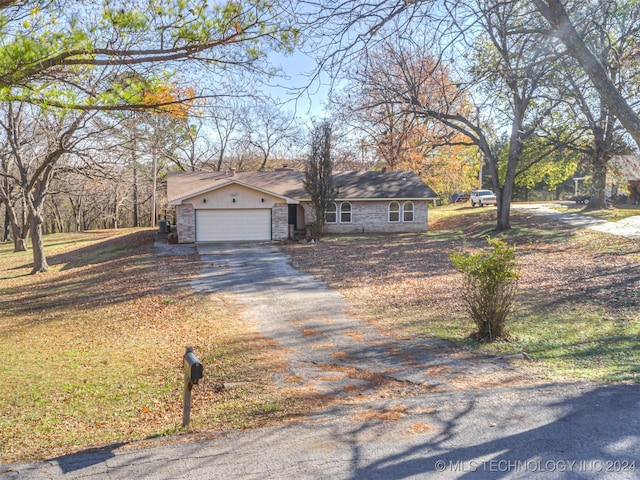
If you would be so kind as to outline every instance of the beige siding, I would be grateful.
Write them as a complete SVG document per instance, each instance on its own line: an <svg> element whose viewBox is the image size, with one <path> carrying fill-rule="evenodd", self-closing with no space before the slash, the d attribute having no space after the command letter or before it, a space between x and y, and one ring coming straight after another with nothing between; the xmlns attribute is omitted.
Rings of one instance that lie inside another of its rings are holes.
<svg viewBox="0 0 640 480"><path fill-rule="evenodd" d="M193 197L187 200L197 209L223 209L236 208L241 209L264 208L270 208L277 202L282 202L280 198L273 196L239 185L230 185L214 191Z"/></svg>
<svg viewBox="0 0 640 480"><path fill-rule="evenodd" d="M215 212L238 212L238 221L242 221L243 212L255 209L268 210L271 217L271 231L273 239L286 239L288 235L288 207L286 203L281 203L283 199L239 185L230 185L214 191L188 198L189 204L177 206L176 213L180 243L192 243L196 241L196 212L208 212L203 215L215 215ZM210 238L209 234L199 235L198 241ZM208 228L203 225L199 225L199 229ZM243 233L239 231L239 236L242 237ZM242 230L242 226L237 227Z"/></svg>

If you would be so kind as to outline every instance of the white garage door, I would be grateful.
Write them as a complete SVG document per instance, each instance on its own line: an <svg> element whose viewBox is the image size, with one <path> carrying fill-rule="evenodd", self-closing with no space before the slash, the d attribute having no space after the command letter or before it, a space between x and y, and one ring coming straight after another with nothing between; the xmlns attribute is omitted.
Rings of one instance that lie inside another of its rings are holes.
<svg viewBox="0 0 640 480"><path fill-rule="evenodd" d="M231 241L262 241L271 239L271 209L231 209L227 210L196 210L196 242Z"/></svg>

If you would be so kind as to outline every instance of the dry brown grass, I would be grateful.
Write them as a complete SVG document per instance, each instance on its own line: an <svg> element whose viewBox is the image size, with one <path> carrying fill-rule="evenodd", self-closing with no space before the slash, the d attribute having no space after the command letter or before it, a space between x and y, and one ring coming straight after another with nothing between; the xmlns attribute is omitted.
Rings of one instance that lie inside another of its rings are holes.
<svg viewBox="0 0 640 480"><path fill-rule="evenodd" d="M363 409L356 412L351 418L352 421L363 422L368 422L373 420L390 421L397 421L406 416L408 408L405 405L397 404L390 407L386 407L378 410L370 409Z"/></svg>
<svg viewBox="0 0 640 480"><path fill-rule="evenodd" d="M460 348L496 355L525 351L533 356L548 379L581 379L629 382L640 382L640 341L640 319L637 313L640 308L640 244L637 240L577 229L563 224L551 224L549 220L522 212L512 213L512 230L504 238L510 243L515 243L520 272L519 287L515 310L508 325L509 339L489 345L479 345L473 341L473 323L467 318L460 294L463 276L454 269L448 256L451 250L475 250L486 246L485 238L495 224L495 211L462 208L436 215L428 235L390 235L328 238L314 245L290 245L282 247L293 259L294 265L320 278L343 294L352 307L352 314L367 318L376 327L401 341L426 335L455 341ZM522 364L521 369L534 367Z"/></svg>
<svg viewBox="0 0 640 480"><path fill-rule="evenodd" d="M105 232L47 237L50 273L30 276L30 253L14 254L10 245L0 245L0 339L4 361L0 365L0 461L30 460L73 452L82 449L181 432L182 386L181 358L186 344L192 345L205 366L205 378L194 388L191 433L205 437L231 428L248 428L297 418L309 410L341 402L355 405L372 400L402 398L426 393L434 387L396 381L379 373L361 371L349 366L319 365L328 372L342 371L347 377L367 382L366 387L351 387L344 398L328 398L305 386L300 377L286 376L288 387L278 389L271 380L274 373L286 375L285 351L259 334L244 319L232 295L197 295L187 286L202 266L197 256L157 257L152 254L152 231ZM640 378L640 320L636 314L640 305L639 242L547 223L536 217L514 215L514 229L508 240L516 243L521 272L519 308L514 317L511 340L487 347L468 340L473 326L467 320L457 291L461 278L448 261L449 250L481 248L491 223L491 212L474 210L473 215L441 216L429 235L329 239L314 246L283 246L301 268L319 276L346 296L358 318L365 317L381 330L402 341L431 335L456 341L458 346L439 353L471 361L476 351L499 354L525 350L538 360L535 367L546 366L548 378L583 378L633 382ZM526 383L528 365L519 366L522 378L455 374L441 367L425 368L425 377L450 377L449 389L472 389ZM360 419L395 420L402 411L361 411ZM347 333L355 340L361 340L360 331ZM336 358L348 362L349 358L344 352ZM429 427L415 425L415 434ZM411 358L402 359L417 367Z"/></svg>
<svg viewBox="0 0 640 480"><path fill-rule="evenodd" d="M413 434L419 434L433 431L434 427L428 424L422 423L414 423L416 424L412 424L409 428L408 433Z"/></svg>

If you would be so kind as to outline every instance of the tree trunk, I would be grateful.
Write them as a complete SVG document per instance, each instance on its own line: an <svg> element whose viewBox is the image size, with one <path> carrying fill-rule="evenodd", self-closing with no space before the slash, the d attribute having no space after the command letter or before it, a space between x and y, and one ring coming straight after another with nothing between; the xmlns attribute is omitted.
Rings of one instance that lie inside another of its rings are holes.
<svg viewBox="0 0 640 480"><path fill-rule="evenodd" d="M10 223L11 225L9 213L5 208L5 212L3 226L2 238L1 240L2 242L6 242L9 238L10 230Z"/></svg>
<svg viewBox="0 0 640 480"><path fill-rule="evenodd" d="M114 206L114 210L113 215L114 213L113 220L113 224L112 228L117 229L119 228L118 210L119 210L118 206L118 202L116 200L116 204Z"/></svg>
<svg viewBox="0 0 640 480"><path fill-rule="evenodd" d="M217 171L219 172L221 171L224 158L224 149L221 148L220 154L219 154L218 158L217 167Z"/></svg>
<svg viewBox="0 0 640 480"><path fill-rule="evenodd" d="M606 186L607 164L607 160L603 158L597 158L592 162L593 170L593 176L591 194L589 202L585 209L586 210L597 210L607 208L606 201Z"/></svg>
<svg viewBox="0 0 640 480"><path fill-rule="evenodd" d="M14 253L16 252L20 252L27 251L27 244L26 239L17 237L19 238L14 238Z"/></svg>
<svg viewBox="0 0 640 480"><path fill-rule="evenodd" d="M268 160L268 156L266 153L263 157L262 163L258 171L262 172L265 171L266 165Z"/></svg>
<svg viewBox="0 0 640 480"><path fill-rule="evenodd" d="M504 187L496 192L497 202L497 221L496 232L503 232L511 229L510 222L510 211L512 195L512 187L509 185L504 185Z"/></svg>
<svg viewBox="0 0 640 480"><path fill-rule="evenodd" d="M133 160L133 173L132 198L133 206L132 204L133 212L132 210L133 218L133 227L139 227L139 218L138 181L138 177L137 160L134 153Z"/></svg>
<svg viewBox="0 0 640 480"><path fill-rule="evenodd" d="M26 238L29 234L29 230L26 225L21 228L17 220L17 216L14 209L12 205L7 202L5 204L5 212L9 219L9 224L11 229L14 245L14 252L18 252L27 251L27 247Z"/></svg>
<svg viewBox="0 0 640 480"><path fill-rule="evenodd" d="M152 150L152 199L151 206L150 225L152 228L156 227L156 223L157 215L156 216L157 202L157 152L154 147Z"/></svg>
<svg viewBox="0 0 640 480"><path fill-rule="evenodd" d="M520 132L524 121L524 114L527 104L516 94L514 88L514 116L510 138L507 166L503 185L500 188L498 177L492 181L495 189L497 204L497 221L496 232L503 232L511 229L510 222L510 209L513 196L513 191L516 173L516 167L520 159L523 148L523 139ZM499 177L499 172L497 163L498 159L494 158L495 164L491 170L493 176Z"/></svg>
<svg viewBox="0 0 640 480"><path fill-rule="evenodd" d="M53 228L54 232L65 232L65 228L63 219L58 206L55 202L54 205L53 213L54 217L54 226Z"/></svg>
<svg viewBox="0 0 640 480"><path fill-rule="evenodd" d="M41 213L38 211L33 213L31 224L31 236L33 253L34 263L33 269L31 273L34 274L47 271L49 268L44 251L44 246L42 228L42 218Z"/></svg>
<svg viewBox="0 0 640 480"><path fill-rule="evenodd" d="M604 67L597 58L589 49L576 30L561 0L532 0L537 9L549 23L553 27L554 33L565 45L569 54L576 59L588 76L603 101L617 118L640 148L640 118L619 91L609 77Z"/></svg>

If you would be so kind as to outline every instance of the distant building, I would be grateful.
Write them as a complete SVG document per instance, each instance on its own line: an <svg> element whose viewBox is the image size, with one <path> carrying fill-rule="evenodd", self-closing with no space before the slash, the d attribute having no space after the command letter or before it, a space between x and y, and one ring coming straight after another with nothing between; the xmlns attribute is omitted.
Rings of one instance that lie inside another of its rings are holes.
<svg viewBox="0 0 640 480"><path fill-rule="evenodd" d="M640 155L621 155L613 157L609 163L609 168L607 184L611 186L611 196L627 195L627 204L636 205L640 204Z"/></svg>

